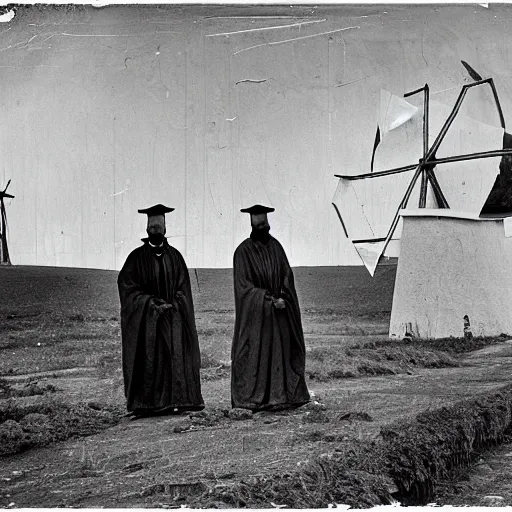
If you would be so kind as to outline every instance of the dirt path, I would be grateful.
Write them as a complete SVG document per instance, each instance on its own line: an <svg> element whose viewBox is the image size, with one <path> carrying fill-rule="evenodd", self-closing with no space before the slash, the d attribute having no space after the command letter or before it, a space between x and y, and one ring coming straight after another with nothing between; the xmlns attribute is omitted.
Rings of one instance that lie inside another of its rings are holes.
<svg viewBox="0 0 512 512"><path fill-rule="evenodd" d="M192 485L198 482L208 485L225 485L250 475L288 471L324 452L332 451L338 443L349 440L377 437L382 426L395 420L415 415L424 410L441 406L494 389L509 382L512 369L512 344L507 342L480 350L466 357L467 366L445 369L417 370L412 374L368 378L336 380L326 383L309 382L310 388L326 407L325 413L317 414L313 407L300 409L291 413L263 414L241 421L225 418L212 426L177 432L190 421L185 417L168 417L134 420L125 419L118 425L94 436L68 441L3 458L0 473L0 506L30 507L97 506L115 507L158 506L171 504L175 484L186 484L179 490L183 494L197 492L202 485ZM81 400L96 399L103 393L109 393L122 401L121 389L112 387L112 380L82 373L61 374L44 380L59 387L59 392ZM208 410L229 409L229 378L210 382L204 390ZM374 421L347 418L344 413L367 413Z"/></svg>
<svg viewBox="0 0 512 512"><path fill-rule="evenodd" d="M501 446L482 457L471 469L454 482L440 487L435 502L440 505L483 507L512 507L512 481L510 477L512 470L512 443Z"/></svg>
<svg viewBox="0 0 512 512"><path fill-rule="evenodd" d="M512 471L512 444L507 443L483 455L468 471L464 471L458 479L440 486L437 493L436 504L441 505L483 507L512 507L512 482L510 478ZM491 346L479 351L479 355L473 355L467 360L476 360L477 364L483 364L483 357L494 359L502 363L500 372L506 369L507 362L502 359L509 359L510 349L499 346Z"/></svg>

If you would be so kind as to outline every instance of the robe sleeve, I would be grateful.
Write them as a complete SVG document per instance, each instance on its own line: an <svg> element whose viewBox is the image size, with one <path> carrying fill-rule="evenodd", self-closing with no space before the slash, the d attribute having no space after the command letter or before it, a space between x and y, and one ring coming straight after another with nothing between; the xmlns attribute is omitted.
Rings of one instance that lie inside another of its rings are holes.
<svg viewBox="0 0 512 512"><path fill-rule="evenodd" d="M145 339L147 343L154 343L156 335L156 326L160 312L156 306L164 302L155 296L146 292L143 288L143 275L137 264L138 260L136 253L132 253L128 258L118 276L118 285L121 307L121 323L123 350L123 371L125 378L125 392L128 397L132 378L139 339Z"/></svg>
<svg viewBox="0 0 512 512"><path fill-rule="evenodd" d="M181 317L184 328L188 334L187 338L193 344L197 344L197 330L195 321L195 317L190 277L187 265L181 253L175 251L175 255L179 269L179 277L177 285L177 290L174 299L172 303ZM201 363L199 351L194 352L194 363L199 367ZM166 312L166 314L172 314L175 312Z"/></svg>
<svg viewBox="0 0 512 512"><path fill-rule="evenodd" d="M293 271L287 258L285 251L281 247L281 270L283 277L281 293L281 297L285 300L288 314L291 321L291 325L296 337L303 346L304 342L304 338L298 296L296 291Z"/></svg>
<svg viewBox="0 0 512 512"><path fill-rule="evenodd" d="M236 313L235 337L238 341L233 347L232 357L236 357L235 351L240 351L249 340L260 339L264 323L264 316L269 313L272 306L272 301L266 289L258 287L253 281L249 259L243 246L235 251L233 262L234 278L235 309Z"/></svg>
<svg viewBox="0 0 512 512"><path fill-rule="evenodd" d="M288 302L295 302L298 306L298 299L295 287L294 276L291 266L290 266L285 252L282 249L281 254L281 270L283 277L281 293L280 296Z"/></svg>
<svg viewBox="0 0 512 512"><path fill-rule="evenodd" d="M252 278L250 270L250 265L245 253L244 249L240 247L235 252L233 261L234 279L235 307L242 307L247 301L262 300L268 295L267 290L257 287Z"/></svg>

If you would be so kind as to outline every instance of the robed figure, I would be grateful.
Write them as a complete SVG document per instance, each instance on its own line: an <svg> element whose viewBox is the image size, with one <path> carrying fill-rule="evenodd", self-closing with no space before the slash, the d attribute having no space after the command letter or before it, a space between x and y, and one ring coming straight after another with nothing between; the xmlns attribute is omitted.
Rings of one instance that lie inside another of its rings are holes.
<svg viewBox="0 0 512 512"><path fill-rule="evenodd" d="M249 238L242 242L235 251L234 258L235 329L232 347L232 406L254 410L276 410L299 406L308 402L310 398L305 380L305 346L298 299L294 283L293 273L281 244L269 234L268 213L275 210L266 206L256 205L250 208L240 210L251 214L252 233Z"/></svg>
<svg viewBox="0 0 512 512"><path fill-rule="evenodd" d="M148 215L147 238L143 239L144 244L130 253L118 277L118 285L121 307L122 360L127 410L138 416L173 413L189 410L199 410L204 408L200 383L200 355L189 274L185 261L179 251L168 244L165 236L165 213L175 210L161 205L157 205L148 209L137 210Z"/></svg>

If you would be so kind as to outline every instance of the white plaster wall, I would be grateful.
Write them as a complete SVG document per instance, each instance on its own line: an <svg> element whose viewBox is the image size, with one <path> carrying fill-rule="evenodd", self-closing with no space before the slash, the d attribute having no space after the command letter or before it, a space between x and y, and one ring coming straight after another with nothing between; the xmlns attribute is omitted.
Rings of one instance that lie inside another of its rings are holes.
<svg viewBox="0 0 512 512"><path fill-rule="evenodd" d="M357 254L344 237L331 201L337 182L333 174L366 172L370 165L381 87L399 95L429 82L433 97L452 102L467 77L459 60L464 59L485 76L494 76L503 104L505 117L510 119L512 7L489 5L488 9L473 5L400 5L299 7L281 6L113 6L102 9L74 6L20 8L14 20L0 27L0 145L0 187L12 178L9 191L17 197L7 204L10 252L14 264L58 265L118 269L144 234L145 220L136 210L160 201L176 208L168 218L169 241L182 251L190 267L231 267L233 250L249 233L249 219L238 210L255 200L271 202L277 209L271 217L273 233L282 241L293 265L361 264Z"/></svg>
<svg viewBox="0 0 512 512"><path fill-rule="evenodd" d="M512 334L512 247L509 238L505 238L503 220L472 220L437 217L404 217L400 256L398 264L390 326L390 337L402 338L408 323L412 324L412 334L420 338L463 337L464 315L469 315L472 331L475 336L491 336L503 333Z"/></svg>

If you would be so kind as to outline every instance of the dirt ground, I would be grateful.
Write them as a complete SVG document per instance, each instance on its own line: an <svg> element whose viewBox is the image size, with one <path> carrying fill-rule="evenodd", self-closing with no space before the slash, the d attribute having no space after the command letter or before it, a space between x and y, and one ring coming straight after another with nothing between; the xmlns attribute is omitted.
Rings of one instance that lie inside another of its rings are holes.
<svg viewBox="0 0 512 512"><path fill-rule="evenodd" d="M443 485L438 492L436 503L442 506L450 505L455 506L490 507L512 507L512 482L510 477L512 470L512 443L507 443L482 456L474 466L454 481Z"/></svg>
<svg viewBox="0 0 512 512"><path fill-rule="evenodd" d="M512 481L510 477L512 470L512 439L509 435L508 441L486 453L482 453L475 464L468 469L463 471L451 481L443 483L438 489L435 503L441 506L502 507L512 507ZM506 365L504 358L508 358L512 353L511 349L503 347L493 349L490 347L483 351L495 355L497 362ZM477 356L473 355L473 361Z"/></svg>
<svg viewBox="0 0 512 512"><path fill-rule="evenodd" d="M125 405L120 367L120 335L115 272L32 267L0 267L0 292L4 298L0 307L0 377L16 397L0 396L0 413L8 407L37 412L42 403L55 408L84 404L97 414L117 411L116 421L87 436L76 434L69 439L2 457L0 468L0 507L176 507L208 486L227 486L249 476L289 471L344 444L378 437L382 425L494 389L508 382L512 363L512 346L506 341L457 358L456 362L443 355L442 368L426 368L417 363L418 354L404 351L409 360L388 349L372 354L357 352L362 341L386 339L396 267L384 266L372 281L363 268L304 268L295 270L308 353L308 384L315 402L292 412L235 416L230 411L229 376L229 353L233 324L232 280L230 270L192 270L197 322L203 359L202 382L206 411L197 417L178 416L132 420L120 417ZM324 356L355 370L354 378L330 378L322 373ZM39 394L23 391L37 384L43 391ZM438 365L435 353L423 366ZM377 376L366 376L371 369Z"/></svg>

